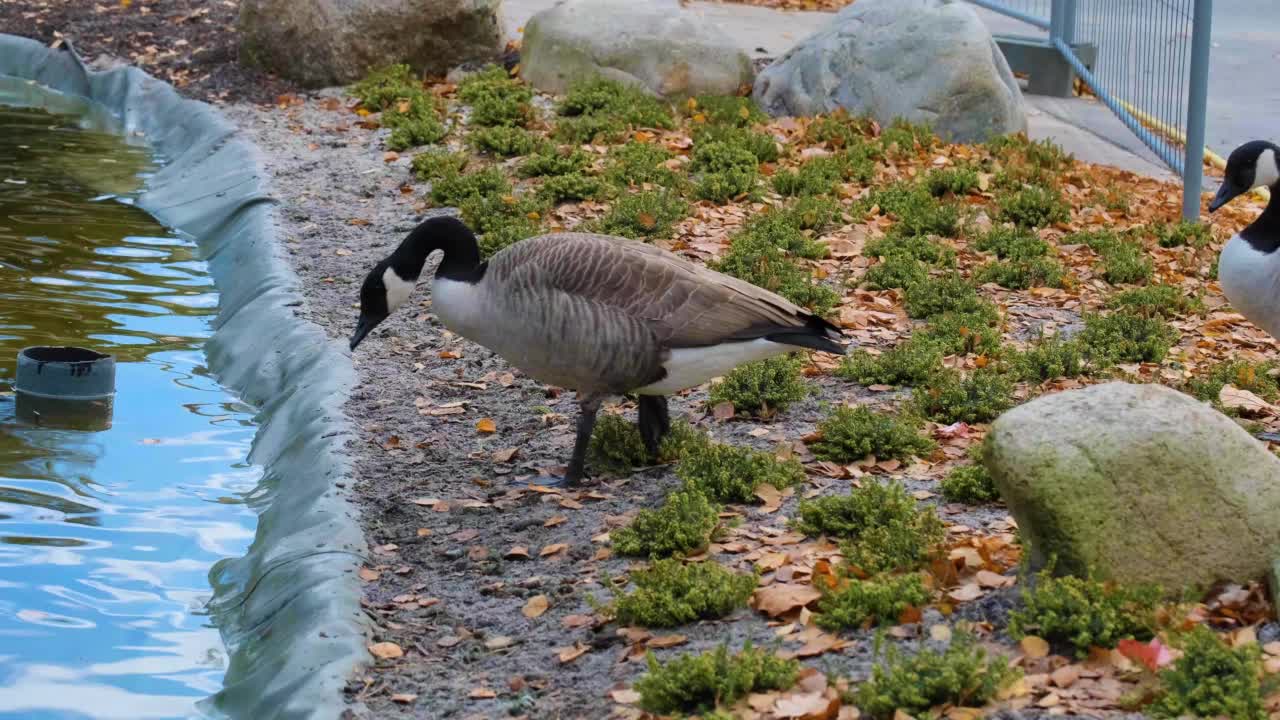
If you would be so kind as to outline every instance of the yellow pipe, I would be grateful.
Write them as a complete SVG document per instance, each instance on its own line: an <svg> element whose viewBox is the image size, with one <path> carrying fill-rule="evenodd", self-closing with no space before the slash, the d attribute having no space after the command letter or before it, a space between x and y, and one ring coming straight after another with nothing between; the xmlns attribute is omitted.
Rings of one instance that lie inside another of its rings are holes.
<svg viewBox="0 0 1280 720"><path fill-rule="evenodd" d="M1186 145L1186 135L1176 128L1171 126L1126 102L1117 98L1117 103L1141 122L1181 144ZM1226 160L1205 146L1204 151L1204 158L1214 167L1221 170L1226 170ZM1264 201L1269 201L1270 197L1269 189L1265 187L1258 187L1253 192Z"/></svg>

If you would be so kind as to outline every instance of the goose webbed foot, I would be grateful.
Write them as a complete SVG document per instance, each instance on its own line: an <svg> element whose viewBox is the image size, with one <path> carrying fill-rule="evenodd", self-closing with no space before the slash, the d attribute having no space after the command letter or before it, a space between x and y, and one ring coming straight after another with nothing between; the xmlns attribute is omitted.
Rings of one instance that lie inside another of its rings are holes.
<svg viewBox="0 0 1280 720"><path fill-rule="evenodd" d="M640 395L638 399L638 425L641 436L651 461L655 463L658 461L661 441L670 429L671 425L667 397L657 395Z"/></svg>

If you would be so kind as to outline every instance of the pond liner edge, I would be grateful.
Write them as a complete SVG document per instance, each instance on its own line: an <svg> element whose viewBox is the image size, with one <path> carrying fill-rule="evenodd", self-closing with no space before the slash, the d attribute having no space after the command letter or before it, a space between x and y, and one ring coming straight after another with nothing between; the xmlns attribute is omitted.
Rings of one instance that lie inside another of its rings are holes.
<svg viewBox="0 0 1280 720"><path fill-rule="evenodd" d="M357 571L368 552L355 505L347 498L354 469L343 448L353 434L343 406L355 381L354 369L339 340L330 340L319 326L297 316L299 280L282 256L269 178L257 147L212 105L182 97L173 87L131 66L98 72L88 69L70 46L51 48L26 38L0 33L0 72L104 106L120 121L127 135L142 134L164 163L136 203L163 224L198 242L220 296L214 333L205 346L209 367L219 382L259 409L249 461L263 468L263 476L248 502L260 511L254 542L243 557L220 560L209 572L215 595L208 608L231 655L222 690L200 702L199 710L211 716L260 720L324 720L340 717L346 707L342 692L357 669L370 661L366 646L371 625L360 607L361 591Z"/></svg>

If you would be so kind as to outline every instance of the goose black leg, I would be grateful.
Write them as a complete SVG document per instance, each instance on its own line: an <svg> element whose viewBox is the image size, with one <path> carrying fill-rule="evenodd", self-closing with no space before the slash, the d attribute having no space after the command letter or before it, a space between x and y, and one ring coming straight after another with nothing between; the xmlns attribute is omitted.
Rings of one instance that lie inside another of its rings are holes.
<svg viewBox="0 0 1280 720"><path fill-rule="evenodd" d="M586 454L593 431L598 411L603 399L603 395L588 395L579 398L580 414L578 421L576 439L572 455L563 484L567 486L574 486L579 485L585 474L585 466Z"/></svg>
<svg viewBox="0 0 1280 720"><path fill-rule="evenodd" d="M671 428L667 397L658 395L639 395L638 400L638 422L639 430L651 460L656 463L658 459L660 445L663 438Z"/></svg>

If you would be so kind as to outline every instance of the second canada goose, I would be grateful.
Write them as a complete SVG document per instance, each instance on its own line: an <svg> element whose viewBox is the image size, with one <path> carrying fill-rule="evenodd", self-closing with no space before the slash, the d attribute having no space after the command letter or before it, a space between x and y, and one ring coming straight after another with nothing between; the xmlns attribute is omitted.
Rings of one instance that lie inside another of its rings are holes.
<svg viewBox="0 0 1280 720"><path fill-rule="evenodd" d="M1219 259L1218 274L1221 288L1233 307L1253 323L1274 337L1280 337L1280 218L1280 146L1265 141L1252 141L1242 145L1232 152L1228 159L1223 182L1208 209L1213 212L1236 197L1258 187L1270 187L1271 196L1266 208L1251 224L1232 237L1224 247Z"/></svg>
<svg viewBox="0 0 1280 720"><path fill-rule="evenodd" d="M432 285L432 306L446 328L491 350L539 382L576 390L580 407L575 444L564 482L575 485L583 478L586 453L600 403L608 394L639 394L639 427L651 456L670 426L665 395L701 384L742 364L804 348L843 355L839 330L826 320L752 284L710 270L652 246L616 237L581 233L556 233L520 240L482 263L474 234L457 217L436 216L423 221L367 275L360 292L360 318L349 345L353 351L368 333L408 299L430 254L443 251Z"/></svg>

